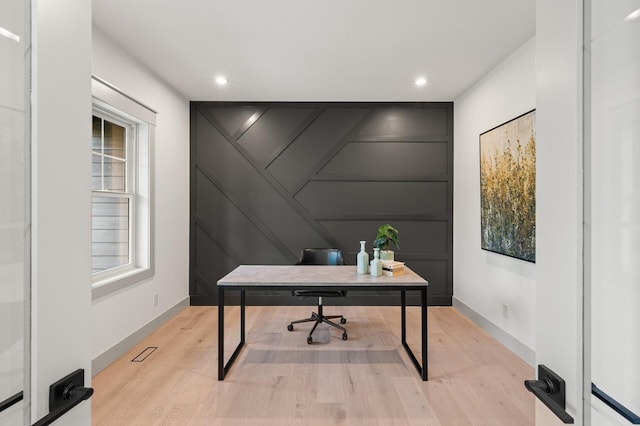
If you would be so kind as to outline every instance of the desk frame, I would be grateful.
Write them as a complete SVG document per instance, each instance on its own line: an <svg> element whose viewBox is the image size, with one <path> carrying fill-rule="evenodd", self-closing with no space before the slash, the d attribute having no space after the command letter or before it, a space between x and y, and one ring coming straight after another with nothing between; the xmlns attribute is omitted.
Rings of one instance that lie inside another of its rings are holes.
<svg viewBox="0 0 640 426"><path fill-rule="evenodd" d="M218 381L223 380L240 353L245 343L245 325L246 291L257 290L291 290L295 289L324 290L368 291L400 291L401 303L401 342L423 381L428 381L427 342L427 285L426 280L424 284L417 284L405 285L401 284L379 285L370 285L357 283L342 285L325 285L283 284L250 284L224 283L218 282ZM226 364L224 362L224 321L225 293L229 290L240 291L240 341ZM417 360L406 340L406 291L420 291L421 320L421 363Z"/></svg>

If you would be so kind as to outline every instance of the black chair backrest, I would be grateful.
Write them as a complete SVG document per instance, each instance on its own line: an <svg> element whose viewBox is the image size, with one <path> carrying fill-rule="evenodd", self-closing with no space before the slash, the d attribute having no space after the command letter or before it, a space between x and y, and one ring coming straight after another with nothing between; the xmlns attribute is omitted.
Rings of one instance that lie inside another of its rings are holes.
<svg viewBox="0 0 640 426"><path fill-rule="evenodd" d="M341 250L333 248L306 248L301 251L300 257L297 263L299 265L345 265Z"/></svg>

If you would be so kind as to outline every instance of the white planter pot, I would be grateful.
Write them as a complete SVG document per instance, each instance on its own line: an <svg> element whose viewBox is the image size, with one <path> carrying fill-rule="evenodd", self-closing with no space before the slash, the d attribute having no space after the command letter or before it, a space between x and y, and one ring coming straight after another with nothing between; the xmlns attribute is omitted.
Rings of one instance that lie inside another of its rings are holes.
<svg viewBox="0 0 640 426"><path fill-rule="evenodd" d="M386 260L393 261L394 259L394 252L390 250L381 250L380 253L380 259L382 260Z"/></svg>

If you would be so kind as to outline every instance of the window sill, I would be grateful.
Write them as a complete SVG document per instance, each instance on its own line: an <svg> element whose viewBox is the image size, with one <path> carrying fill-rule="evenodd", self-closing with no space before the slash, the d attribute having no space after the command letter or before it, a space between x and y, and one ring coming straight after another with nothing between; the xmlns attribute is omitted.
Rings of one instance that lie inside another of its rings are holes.
<svg viewBox="0 0 640 426"><path fill-rule="evenodd" d="M152 268L136 268L114 276L107 277L103 279L94 281L92 285L92 301L115 292L128 286L149 278L153 276L154 272Z"/></svg>

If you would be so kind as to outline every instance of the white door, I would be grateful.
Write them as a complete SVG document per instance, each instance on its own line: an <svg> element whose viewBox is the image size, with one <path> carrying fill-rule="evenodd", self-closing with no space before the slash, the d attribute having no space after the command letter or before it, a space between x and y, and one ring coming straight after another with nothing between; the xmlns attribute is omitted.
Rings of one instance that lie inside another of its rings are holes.
<svg viewBox="0 0 640 426"><path fill-rule="evenodd" d="M585 8L585 44L590 52L585 65L590 77L585 86L588 97L584 100L588 113L585 118L585 192L588 196L585 203L585 280L588 289L587 311L590 315L590 342L585 349L588 359L587 370L595 388L584 416L590 417L592 425L639 424L640 418L640 144L640 0L617 1L589 0Z"/></svg>
<svg viewBox="0 0 640 426"><path fill-rule="evenodd" d="M536 116L537 122L536 139L536 222L536 363L545 365L564 379L566 384L565 410L579 426L583 423L583 361L583 322L582 318L583 300L583 251L582 222L583 216L582 141L582 0L536 0ZM564 424L544 405L536 399L536 425L543 426Z"/></svg>
<svg viewBox="0 0 640 426"><path fill-rule="evenodd" d="M34 424L47 418L49 412L49 386L77 369L84 369L85 386L90 386L91 370L91 338L90 331L91 297L91 204L90 200L91 68L91 3L84 0L33 1L25 0L10 0L17 8L26 7L31 29L24 40L31 39L22 50L30 77L24 82L29 95L26 105L28 125L25 134L30 156L27 165L32 170L27 176L26 213L31 216L30 261L31 267L26 274L30 280L30 326L26 334L30 336L30 366L25 379L24 424ZM56 421L57 425L90 425L90 401L83 401Z"/></svg>
<svg viewBox="0 0 640 426"><path fill-rule="evenodd" d="M26 256L28 239L24 237L28 222L26 204L27 195L25 178L28 168L24 128L27 124L25 106L25 65L24 54L27 37L25 37L26 15L22 0L3 0L0 4L0 86L0 424L23 425L24 403L22 399L25 377L25 359L28 354L25 350L25 306L25 291L28 287Z"/></svg>
<svg viewBox="0 0 640 426"><path fill-rule="evenodd" d="M640 412L640 338L638 306L640 301L640 162L640 0L610 1L606 0L536 1L537 143L537 273L536 362L548 366L566 380L566 412L574 418L576 424L601 426L632 424L592 394L592 383L636 415ZM536 401L536 426L563 424L547 407Z"/></svg>

